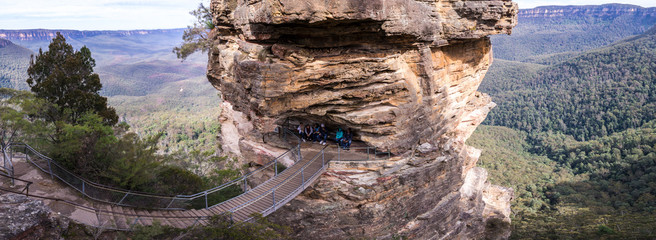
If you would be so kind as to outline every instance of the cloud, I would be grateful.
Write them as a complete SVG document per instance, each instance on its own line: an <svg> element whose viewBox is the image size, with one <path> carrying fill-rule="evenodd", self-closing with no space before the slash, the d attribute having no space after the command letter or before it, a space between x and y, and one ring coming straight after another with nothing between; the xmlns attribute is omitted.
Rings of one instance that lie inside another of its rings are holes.
<svg viewBox="0 0 656 240"><path fill-rule="evenodd" d="M23 29L38 28L61 29L96 30L154 29L169 28L183 28L192 23L194 18L188 13L197 7L200 2L207 4L208 0L143 0L137 1L115 0L62 0L58 1L46 0L13 1L3 2L0 11L0 29Z"/></svg>
<svg viewBox="0 0 656 240"><path fill-rule="evenodd" d="M183 28L192 24L194 19L189 12L197 7L201 2L208 6L209 0L136 0L132 1L126 0L3 0L0 4L0 29L28 29L37 28L60 29L95 30L163 29L170 28ZM515 0L521 8L530 8L547 5L584 5L591 4L589 0ZM602 0L592 3L597 4L616 2L639 5L645 7L656 7L656 0Z"/></svg>

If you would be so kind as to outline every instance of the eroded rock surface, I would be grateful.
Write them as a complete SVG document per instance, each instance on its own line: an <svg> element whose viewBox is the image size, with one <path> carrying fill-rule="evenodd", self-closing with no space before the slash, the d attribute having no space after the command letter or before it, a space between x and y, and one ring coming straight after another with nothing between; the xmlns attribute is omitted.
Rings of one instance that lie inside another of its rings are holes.
<svg viewBox="0 0 656 240"><path fill-rule="evenodd" d="M0 239L59 239L61 235L68 227L68 220L60 218L50 217L50 208L41 201L30 199L23 195L9 193L0 195Z"/></svg>
<svg viewBox="0 0 656 240"><path fill-rule="evenodd" d="M210 52L208 78L222 93L224 99L253 126L245 133L239 130L238 142L230 145L243 155L251 149L268 147L260 140L263 134L289 122L320 122L332 129L347 126L355 130L355 138L375 147L393 152L398 155L390 160L361 163L332 162L328 170L313 187L271 216L272 220L291 226L299 238L383 238L403 235L418 238L484 238L488 232L502 238L507 231L509 201L513 192L486 184L486 171L475 167L480 151L465 145L466 140L494 106L489 97L476 91L492 61L491 45L487 35L504 33L509 34L516 23L517 5L509 1L368 0L303 0L213 0L211 6L216 27L213 31L214 44ZM500 233L492 231L485 226L500 226Z"/></svg>

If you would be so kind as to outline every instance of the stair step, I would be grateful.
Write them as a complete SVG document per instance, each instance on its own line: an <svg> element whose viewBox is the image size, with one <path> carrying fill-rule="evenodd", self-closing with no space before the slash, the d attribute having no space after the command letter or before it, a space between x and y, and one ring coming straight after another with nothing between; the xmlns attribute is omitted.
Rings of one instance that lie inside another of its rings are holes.
<svg viewBox="0 0 656 240"><path fill-rule="evenodd" d="M116 225L117 228L122 230L129 229L129 221L127 220L128 218L122 213L125 213L125 209L124 211L123 207L117 206L112 206L112 211L115 212L114 217L114 221Z"/></svg>
<svg viewBox="0 0 656 240"><path fill-rule="evenodd" d="M113 212L110 205L101 203L96 203L94 207L99 210L101 210L96 212L98 219L99 223L99 227L104 228L117 228L114 218L113 214L110 212Z"/></svg>
<svg viewBox="0 0 656 240"><path fill-rule="evenodd" d="M168 211L162 210L155 210L149 212L152 217L153 215L153 222L158 221L161 225L166 226L176 227L174 222L171 222L164 213Z"/></svg>
<svg viewBox="0 0 656 240"><path fill-rule="evenodd" d="M135 209L135 211L139 216L139 220L138 222L142 225L147 226L152 225L153 221L153 219L149 212L148 212L145 210L139 210Z"/></svg>
<svg viewBox="0 0 656 240"><path fill-rule="evenodd" d="M182 218L176 218L183 215L179 213L183 212L181 211L161 211L160 215L161 214L165 217L166 217L170 225L176 228L185 228L188 226L185 222L186 219Z"/></svg>

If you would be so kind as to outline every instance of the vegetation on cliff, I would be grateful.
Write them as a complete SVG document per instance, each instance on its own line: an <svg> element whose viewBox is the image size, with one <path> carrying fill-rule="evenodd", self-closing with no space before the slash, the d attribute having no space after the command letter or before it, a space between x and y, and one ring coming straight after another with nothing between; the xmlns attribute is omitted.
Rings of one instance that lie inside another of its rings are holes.
<svg viewBox="0 0 656 240"><path fill-rule="evenodd" d="M628 130L595 140L582 142L574 140L571 136L551 133L543 133L538 137L539 141L535 141L524 132L504 127L492 126L480 126L467 143L484 150L478 163L489 171L491 183L514 187L515 191L515 198L512 204L513 212L513 239L526 239L529 235L531 239L561 238L584 238L609 234L616 237L645 238L652 238L656 236L652 229L656 228L656 196L656 189L653 171L656 166L654 148L656 141L656 122L650 122L641 128Z"/></svg>
<svg viewBox="0 0 656 240"><path fill-rule="evenodd" d="M626 28L615 35L599 38L594 36L604 32L594 31L582 33L562 31L572 36L579 35L576 39L589 39L587 45L583 42L573 42L568 50L560 49L559 34L530 36L542 42L540 55L517 44L517 50L494 55L495 57L521 61L497 60L479 90L489 93L498 106L492 110L484 124L502 126L480 126L467 143L484 150L478 163L489 170L491 183L514 187L516 193L513 208L513 239L582 238L654 238L656 225L655 197L656 189L653 171L656 166L654 109L656 74L656 38L652 31L618 42L606 47L584 52L580 51L608 44L608 39L619 40L618 35L626 37L627 32L646 28L645 24L654 24L654 20L647 18L635 23L627 20L637 16L613 16L601 16L587 15L588 23L572 21L577 25L588 24L588 29L603 29L614 23L613 28ZM546 22L527 21L528 27L541 25L543 30L551 29L552 23L566 20L543 18ZM521 34L518 38L507 38L505 45L528 37ZM585 17L567 15L563 18L581 18ZM568 26L553 25L557 29Z"/></svg>
<svg viewBox="0 0 656 240"><path fill-rule="evenodd" d="M188 149L169 155L158 155L158 145L163 134L159 132L154 132L144 138L133 132L129 132L129 125L124 122L116 125L118 118L111 107L107 106L106 99L98 94L102 86L98 75L92 72L95 62L89 49L84 47L77 51L59 34L51 43L47 52L40 51L39 55L30 63L28 83L35 93L31 93L2 88L1 112L2 110L2 141L3 145L11 141L24 141L33 145L75 173L96 182L126 189L171 195L194 193L229 180L239 175L239 166L235 166L232 159L221 157L212 151ZM213 139L218 126L208 126L200 131L192 130L193 140L205 139ZM216 170L208 164L226 167L226 170ZM199 165L210 169L198 169Z"/></svg>
<svg viewBox="0 0 656 240"><path fill-rule="evenodd" d="M640 38L583 54L578 57L539 71L534 74L517 75L511 76L516 78L508 83L498 85L491 83L496 88L505 88L506 91L491 91L499 105L497 109L491 112L486 121L489 125L499 125L527 131L555 131L574 136L578 140L593 139L631 128L639 127L656 117L656 82L652 81L656 78L656 35L645 35ZM503 81L507 79L494 79L494 81Z"/></svg>

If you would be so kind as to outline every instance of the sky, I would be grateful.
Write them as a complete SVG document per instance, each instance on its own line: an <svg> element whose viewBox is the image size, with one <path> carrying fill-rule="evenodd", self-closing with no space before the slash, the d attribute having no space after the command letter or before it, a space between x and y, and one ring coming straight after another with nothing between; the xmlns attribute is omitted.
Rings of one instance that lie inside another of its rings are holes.
<svg viewBox="0 0 656 240"><path fill-rule="evenodd" d="M210 0L0 0L0 29L34 29L38 28L51 29L96 30L118 30L183 28L193 23L194 18L188 13L194 9L202 2L207 6ZM585 5L611 3L624 3L638 5L645 7L656 7L656 0L604 0L591 2L590 0L515 0L521 9L547 5Z"/></svg>

